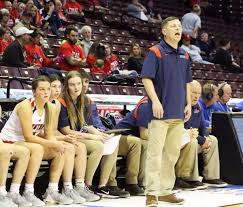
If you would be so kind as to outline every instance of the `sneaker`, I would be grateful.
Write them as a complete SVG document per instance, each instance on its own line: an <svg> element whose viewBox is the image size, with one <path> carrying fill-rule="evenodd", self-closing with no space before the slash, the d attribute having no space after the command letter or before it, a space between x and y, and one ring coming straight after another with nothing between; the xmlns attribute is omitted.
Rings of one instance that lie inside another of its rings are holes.
<svg viewBox="0 0 243 207"><path fill-rule="evenodd" d="M9 192L7 195L7 197L11 199L14 203L18 205L18 207L31 207L32 205L32 203L28 201L18 193L13 193Z"/></svg>
<svg viewBox="0 0 243 207"><path fill-rule="evenodd" d="M70 198L62 194L57 191L50 191L52 190L47 189L45 195L44 193L43 199L46 204L55 204L66 205L74 203L72 202L74 201Z"/></svg>
<svg viewBox="0 0 243 207"><path fill-rule="evenodd" d="M96 191L96 193L102 197L107 198L119 198L119 194L115 194L115 193L111 191L111 189L106 186L105 186L98 188Z"/></svg>
<svg viewBox="0 0 243 207"><path fill-rule="evenodd" d="M18 205L13 202L10 198L6 196L0 195L0 206L3 207L18 207Z"/></svg>
<svg viewBox="0 0 243 207"><path fill-rule="evenodd" d="M196 187L188 182L180 178L176 178L175 185L176 188L183 189L192 190L196 190Z"/></svg>
<svg viewBox="0 0 243 207"><path fill-rule="evenodd" d="M227 183L222 181L223 180L218 179L206 180L203 179L203 183L207 185L207 186L218 187L218 188L227 186L228 184Z"/></svg>
<svg viewBox="0 0 243 207"><path fill-rule="evenodd" d="M33 192L25 192L24 191L23 196L28 202L32 203L32 206L35 207L40 207L45 206L45 203L35 196Z"/></svg>
<svg viewBox="0 0 243 207"><path fill-rule="evenodd" d="M181 198L177 198L175 194L171 194L164 196L160 196L158 197L158 201L164 203L173 204L182 205L185 201L185 200Z"/></svg>
<svg viewBox="0 0 243 207"><path fill-rule="evenodd" d="M67 197L71 198L72 199L74 204L81 204L85 202L86 200L85 198L81 197L77 191L73 189L63 189L62 193Z"/></svg>
<svg viewBox="0 0 243 207"><path fill-rule="evenodd" d="M152 195L146 195L146 207L158 207L158 201L156 196Z"/></svg>
<svg viewBox="0 0 243 207"><path fill-rule="evenodd" d="M92 202L97 201L101 199L101 197L97 195L86 186L84 187L77 186L79 187L76 187L74 188L76 192L88 202Z"/></svg>
<svg viewBox="0 0 243 207"><path fill-rule="evenodd" d="M117 195L121 198L126 198L130 196L130 193L128 191L120 189L118 186L108 186L108 187L112 193L112 194Z"/></svg>
<svg viewBox="0 0 243 207"><path fill-rule="evenodd" d="M126 185L126 189L125 187L126 191L127 191L129 192L131 196L144 196L144 190L143 190L136 184L130 184Z"/></svg>
<svg viewBox="0 0 243 207"><path fill-rule="evenodd" d="M201 190L206 189L209 187L203 183L199 181L188 181L191 185L195 186L197 190Z"/></svg>

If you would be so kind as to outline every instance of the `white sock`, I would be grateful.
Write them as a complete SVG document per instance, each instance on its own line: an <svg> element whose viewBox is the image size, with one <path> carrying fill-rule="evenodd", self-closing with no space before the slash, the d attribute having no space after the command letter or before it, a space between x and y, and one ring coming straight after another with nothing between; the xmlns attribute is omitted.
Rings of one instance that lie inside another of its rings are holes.
<svg viewBox="0 0 243 207"><path fill-rule="evenodd" d="M64 182L64 189L73 189L72 182Z"/></svg>
<svg viewBox="0 0 243 207"><path fill-rule="evenodd" d="M58 183L49 183L48 188L49 190L54 191L58 191Z"/></svg>
<svg viewBox="0 0 243 207"><path fill-rule="evenodd" d="M75 186L78 187L85 187L84 179L75 179Z"/></svg>
<svg viewBox="0 0 243 207"><path fill-rule="evenodd" d="M14 183L12 183L10 187L10 193L19 193L20 184Z"/></svg>
<svg viewBox="0 0 243 207"><path fill-rule="evenodd" d="M0 195L5 196L7 195L6 186L0 186Z"/></svg>
<svg viewBox="0 0 243 207"><path fill-rule="evenodd" d="M26 192L30 192L34 193L34 184L25 184L25 188L24 191Z"/></svg>

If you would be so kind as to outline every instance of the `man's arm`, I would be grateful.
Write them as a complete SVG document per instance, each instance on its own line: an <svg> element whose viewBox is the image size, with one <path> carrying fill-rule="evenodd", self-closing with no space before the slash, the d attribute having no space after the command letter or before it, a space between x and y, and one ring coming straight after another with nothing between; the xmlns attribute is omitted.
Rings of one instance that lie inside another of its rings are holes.
<svg viewBox="0 0 243 207"><path fill-rule="evenodd" d="M186 94L187 92L186 101L187 103L184 111L185 115L185 122L189 120L191 116L191 87L190 83L187 83L186 88Z"/></svg>
<svg viewBox="0 0 243 207"><path fill-rule="evenodd" d="M152 80L147 78L143 78L142 81L144 85L146 91L148 95L152 102L152 104L153 116L159 119L162 118L164 113L162 105L155 91L155 90Z"/></svg>

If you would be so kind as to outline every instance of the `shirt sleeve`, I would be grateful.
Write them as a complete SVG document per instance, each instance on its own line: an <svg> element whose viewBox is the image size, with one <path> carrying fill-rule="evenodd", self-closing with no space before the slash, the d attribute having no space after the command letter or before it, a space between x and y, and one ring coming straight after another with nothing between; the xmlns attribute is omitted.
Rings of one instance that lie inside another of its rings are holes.
<svg viewBox="0 0 243 207"><path fill-rule="evenodd" d="M190 61L188 61L188 66L186 72L186 83L189 83L193 81L192 77L192 73L190 63Z"/></svg>
<svg viewBox="0 0 243 207"><path fill-rule="evenodd" d="M67 58L72 56L72 50L69 48L68 47L66 43L62 44L64 45L61 45L59 52L60 55L64 56L64 58Z"/></svg>
<svg viewBox="0 0 243 207"><path fill-rule="evenodd" d="M95 103L92 103L91 106L91 111L92 115L91 113L93 124L93 126L99 129L106 130L106 128L102 123L98 114L97 107Z"/></svg>
<svg viewBox="0 0 243 207"><path fill-rule="evenodd" d="M197 28L201 28L201 20L199 16L196 21L195 26Z"/></svg>
<svg viewBox="0 0 243 207"><path fill-rule="evenodd" d="M154 52L150 51L145 58L144 61L141 73L141 78L147 78L154 79L156 75L159 64L158 66L158 59L155 54Z"/></svg>
<svg viewBox="0 0 243 207"><path fill-rule="evenodd" d="M146 110L147 104L143 104L139 107L138 111L137 124L138 127L142 127L147 129L148 128L149 116L148 118L149 113L146 112Z"/></svg>
<svg viewBox="0 0 243 207"><path fill-rule="evenodd" d="M58 125L58 129L64 128L65 127L70 126L69 121L67 108L65 107L61 104L61 108L59 116Z"/></svg>

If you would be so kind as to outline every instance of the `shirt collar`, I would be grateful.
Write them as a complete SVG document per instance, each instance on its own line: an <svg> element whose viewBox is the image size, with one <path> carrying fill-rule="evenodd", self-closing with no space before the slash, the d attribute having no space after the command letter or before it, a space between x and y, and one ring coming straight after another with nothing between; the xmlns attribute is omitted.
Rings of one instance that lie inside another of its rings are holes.
<svg viewBox="0 0 243 207"><path fill-rule="evenodd" d="M175 53L184 54L183 50L179 47L177 48L179 49L176 49L172 47L168 44L165 42L166 41L162 39L159 44L164 50L165 53L173 53L174 52Z"/></svg>

